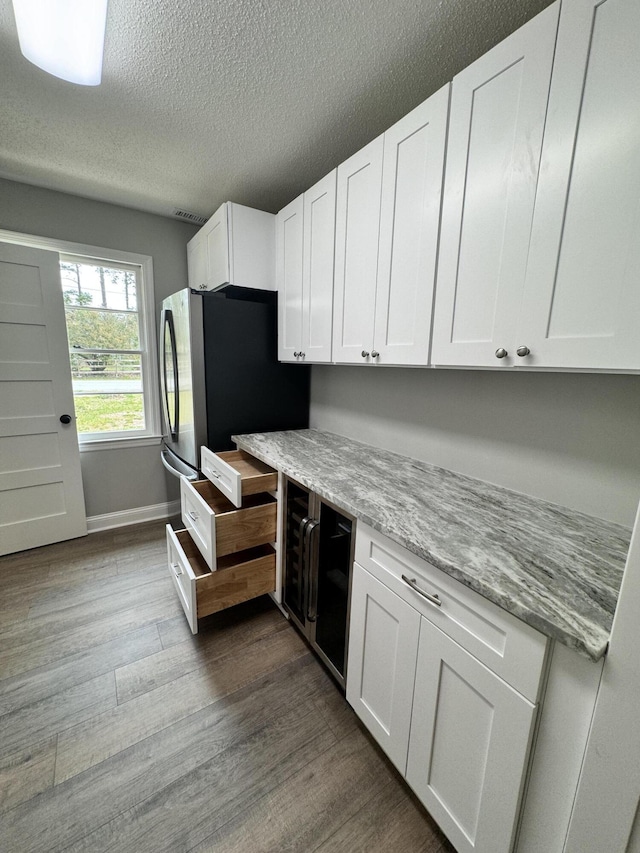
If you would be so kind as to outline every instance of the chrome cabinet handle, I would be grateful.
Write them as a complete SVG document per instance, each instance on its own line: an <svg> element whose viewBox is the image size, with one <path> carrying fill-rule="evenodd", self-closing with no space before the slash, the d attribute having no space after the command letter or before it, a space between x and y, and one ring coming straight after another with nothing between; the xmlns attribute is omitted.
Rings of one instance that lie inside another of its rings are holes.
<svg viewBox="0 0 640 853"><path fill-rule="evenodd" d="M305 353L304 352L300 352L299 355L302 359L303 358L305 357Z"/></svg>
<svg viewBox="0 0 640 853"><path fill-rule="evenodd" d="M179 564L175 563L171 563L171 567L173 571L176 578L183 574L184 572L182 568Z"/></svg>
<svg viewBox="0 0 640 853"><path fill-rule="evenodd" d="M364 359L365 358L369 357L370 353L367 351L363 350L361 353L361 355Z"/></svg>
<svg viewBox="0 0 640 853"><path fill-rule="evenodd" d="M194 511L190 511L189 510L188 515L193 521L197 521L199 517L198 513Z"/></svg>
<svg viewBox="0 0 640 853"><path fill-rule="evenodd" d="M204 469L208 476L212 476L216 479L220 479L221 478L219 474L212 469L208 467L204 467L206 468Z"/></svg>
<svg viewBox="0 0 640 853"><path fill-rule="evenodd" d="M508 351L500 346L495 352L495 356L500 359L504 358L508 355Z"/></svg>
<svg viewBox="0 0 640 853"><path fill-rule="evenodd" d="M431 594L420 589L415 578L411 579L407 577L404 574L401 576L403 581L432 604L439 607L442 605L442 601L437 594Z"/></svg>
<svg viewBox="0 0 640 853"><path fill-rule="evenodd" d="M519 346L516 351L518 356L520 357L524 357L529 355L530 353L530 349L526 346Z"/></svg>
<svg viewBox="0 0 640 853"><path fill-rule="evenodd" d="M293 355L294 355L295 358L298 358L300 354L298 351L294 351Z"/></svg>
<svg viewBox="0 0 640 853"><path fill-rule="evenodd" d="M378 351L372 350L371 355L372 358L377 358L380 354Z"/></svg>

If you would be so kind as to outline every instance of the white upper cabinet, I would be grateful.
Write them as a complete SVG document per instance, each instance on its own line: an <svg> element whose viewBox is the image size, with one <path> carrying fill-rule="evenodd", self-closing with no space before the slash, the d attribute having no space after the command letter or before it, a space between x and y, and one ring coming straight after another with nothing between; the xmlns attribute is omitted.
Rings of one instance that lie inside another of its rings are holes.
<svg viewBox="0 0 640 853"><path fill-rule="evenodd" d="M227 284L266 290L275 290L275 215L226 201L215 213L187 245L189 287L199 290L215 290Z"/></svg>
<svg viewBox="0 0 640 853"><path fill-rule="evenodd" d="M303 313L302 360L316 362L330 362L332 354L332 341L336 197L336 187L337 169L333 171L304 194L304 243L303 266Z"/></svg>
<svg viewBox="0 0 640 853"><path fill-rule="evenodd" d="M336 169L280 211L276 218L276 277L278 293L278 358L283 361L306 362L331 362L336 190Z"/></svg>
<svg viewBox="0 0 640 853"><path fill-rule="evenodd" d="M504 366L519 361L513 350L526 268L558 20L559 4L553 4L454 78L452 90L432 352L432 362L437 365Z"/></svg>
<svg viewBox="0 0 640 853"><path fill-rule="evenodd" d="M337 168L336 230L333 339L333 360L345 363L363 363L370 360L373 341L377 263L380 215L383 151L384 136L380 136Z"/></svg>
<svg viewBox="0 0 640 853"><path fill-rule="evenodd" d="M384 149L380 230L373 343L371 360L381 364L410 365L428 365L436 267L450 86L448 84L384 133Z"/></svg>
<svg viewBox="0 0 640 853"><path fill-rule="evenodd" d="M338 183L333 357L335 361L361 364L428 365L450 86L448 84L338 169Z"/></svg>
<svg viewBox="0 0 640 853"><path fill-rule="evenodd" d="M280 211L276 217L276 278L278 293L278 359L284 361L296 361L302 349L303 273L303 196L301 195Z"/></svg>
<svg viewBox="0 0 640 853"><path fill-rule="evenodd" d="M563 0L521 319L517 344L531 349L529 355L517 360L531 366L615 370L640 370L640 162L640 3L636 0Z"/></svg>

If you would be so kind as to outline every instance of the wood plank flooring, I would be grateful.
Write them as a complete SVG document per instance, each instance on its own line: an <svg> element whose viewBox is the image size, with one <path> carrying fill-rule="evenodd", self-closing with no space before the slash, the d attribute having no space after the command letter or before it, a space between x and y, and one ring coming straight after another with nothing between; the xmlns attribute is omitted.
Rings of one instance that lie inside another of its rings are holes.
<svg viewBox="0 0 640 853"><path fill-rule="evenodd" d="M223 853L361 853L452 853L450 846L363 728L326 672L267 596L203 619L198 636L191 635L167 572L164 524L153 523L100 534L0 558L0 849L5 853L114 853L188 853L192 851Z"/></svg>

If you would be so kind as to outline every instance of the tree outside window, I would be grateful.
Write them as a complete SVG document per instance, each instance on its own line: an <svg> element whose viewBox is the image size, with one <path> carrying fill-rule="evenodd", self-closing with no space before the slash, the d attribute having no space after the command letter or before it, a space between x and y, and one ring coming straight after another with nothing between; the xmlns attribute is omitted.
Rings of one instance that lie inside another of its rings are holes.
<svg viewBox="0 0 640 853"><path fill-rule="evenodd" d="M65 256L61 256L60 268L65 309L78 432L83 436L107 433L131 433L146 430L142 363L142 350L138 301L140 269L133 266Z"/></svg>

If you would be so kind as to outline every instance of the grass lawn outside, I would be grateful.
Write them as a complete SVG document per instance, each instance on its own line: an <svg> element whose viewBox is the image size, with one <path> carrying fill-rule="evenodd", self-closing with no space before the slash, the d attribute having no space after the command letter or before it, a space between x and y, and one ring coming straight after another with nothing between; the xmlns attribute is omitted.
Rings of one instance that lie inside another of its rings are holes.
<svg viewBox="0 0 640 853"><path fill-rule="evenodd" d="M137 430L144 429L143 394L109 394L107 395L76 395L74 400L75 405L78 433L93 433L115 431Z"/></svg>

